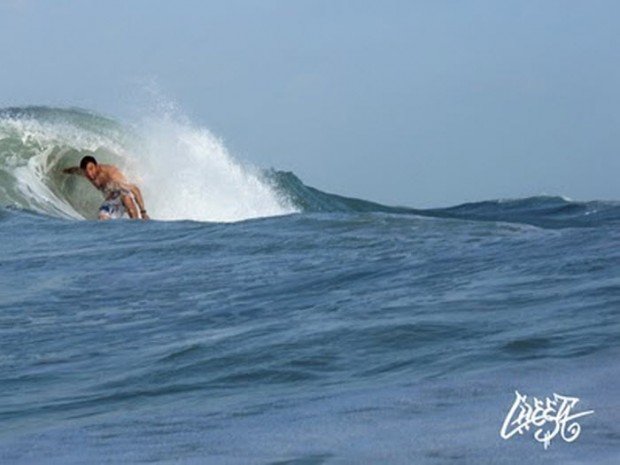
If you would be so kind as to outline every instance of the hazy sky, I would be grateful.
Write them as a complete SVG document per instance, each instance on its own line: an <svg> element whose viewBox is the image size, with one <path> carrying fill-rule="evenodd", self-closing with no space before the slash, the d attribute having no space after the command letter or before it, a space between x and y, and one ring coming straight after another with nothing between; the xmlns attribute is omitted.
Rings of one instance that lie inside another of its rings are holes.
<svg viewBox="0 0 620 465"><path fill-rule="evenodd" d="M272 0L220 1L38 1L0 0L0 106L35 104L78 106L123 118L140 111L135 102L143 87L153 82L195 122L222 137L234 156L261 166L294 171L307 183L325 190L389 203L416 206L439 206L475 200L556 193L577 199L619 199L620 147L620 1L521 0L453 1Z"/></svg>

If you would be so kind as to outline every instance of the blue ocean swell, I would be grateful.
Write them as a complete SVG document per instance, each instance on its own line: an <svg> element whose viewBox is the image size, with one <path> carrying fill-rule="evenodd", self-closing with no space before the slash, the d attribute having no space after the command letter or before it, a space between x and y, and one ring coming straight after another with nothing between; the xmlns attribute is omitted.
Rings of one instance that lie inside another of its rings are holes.
<svg viewBox="0 0 620 465"><path fill-rule="evenodd" d="M308 214L231 224L171 223L128 223L104 224L58 220L12 212L3 218L3 273L1 317L4 384L12 393L0 414L4 421L80 416L152 402L174 402L179 399L239 395L251 388L258 399L273 392L346 385L364 386L415 379L430 379L521 360L556 359L589 354L617 345L618 315L618 253L609 247L619 236L614 228L548 230L511 224L463 221L380 214Z"/></svg>

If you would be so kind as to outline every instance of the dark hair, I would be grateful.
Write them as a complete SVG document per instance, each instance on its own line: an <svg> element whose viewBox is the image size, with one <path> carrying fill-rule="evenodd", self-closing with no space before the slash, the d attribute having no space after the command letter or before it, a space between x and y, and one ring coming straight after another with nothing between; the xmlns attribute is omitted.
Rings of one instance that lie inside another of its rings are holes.
<svg viewBox="0 0 620 465"><path fill-rule="evenodd" d="M80 164L80 169L85 170L88 163L94 163L96 166L97 164L97 163L96 159L92 156L84 156L81 161Z"/></svg>

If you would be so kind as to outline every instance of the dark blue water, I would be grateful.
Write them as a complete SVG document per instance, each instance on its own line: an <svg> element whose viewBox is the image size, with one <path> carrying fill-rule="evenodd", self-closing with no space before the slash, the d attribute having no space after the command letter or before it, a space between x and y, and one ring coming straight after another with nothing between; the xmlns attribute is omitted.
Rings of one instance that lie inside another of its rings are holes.
<svg viewBox="0 0 620 465"><path fill-rule="evenodd" d="M620 216L616 202L581 203L546 197L506 202L489 202L439 210L386 209L373 212L368 203L355 204L298 186L305 213L224 224L201 222L106 222L66 220L10 208L0 212L0 463L145 463L272 464L620 464ZM530 432L504 441L498 433L517 391L542 398L557 393L581 398L576 410L596 411L580 420L582 433L573 444L556 437L546 451Z"/></svg>

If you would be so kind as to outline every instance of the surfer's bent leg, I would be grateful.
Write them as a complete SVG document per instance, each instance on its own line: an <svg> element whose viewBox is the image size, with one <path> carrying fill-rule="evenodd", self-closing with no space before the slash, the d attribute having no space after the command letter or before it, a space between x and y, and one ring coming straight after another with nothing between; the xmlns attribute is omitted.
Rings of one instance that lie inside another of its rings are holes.
<svg viewBox="0 0 620 465"><path fill-rule="evenodd" d="M121 201L127 212L132 219L136 219L141 217L138 208L137 208L135 199L132 193L123 193L121 197Z"/></svg>

